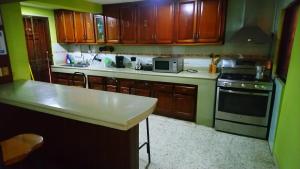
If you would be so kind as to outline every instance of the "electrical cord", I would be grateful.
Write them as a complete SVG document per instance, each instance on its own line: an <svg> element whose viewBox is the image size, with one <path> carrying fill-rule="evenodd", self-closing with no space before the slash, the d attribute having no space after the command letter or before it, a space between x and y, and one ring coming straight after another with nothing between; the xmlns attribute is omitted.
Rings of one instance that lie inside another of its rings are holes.
<svg viewBox="0 0 300 169"><path fill-rule="evenodd" d="M190 73L197 73L198 71L199 70L191 69L187 69L186 71Z"/></svg>

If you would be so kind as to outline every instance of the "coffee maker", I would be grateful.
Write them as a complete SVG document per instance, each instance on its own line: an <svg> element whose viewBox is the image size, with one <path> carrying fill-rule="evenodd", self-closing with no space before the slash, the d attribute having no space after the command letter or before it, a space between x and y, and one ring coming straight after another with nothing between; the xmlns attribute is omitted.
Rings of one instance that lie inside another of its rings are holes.
<svg viewBox="0 0 300 169"><path fill-rule="evenodd" d="M124 63L124 56L117 56L115 57L116 63L116 67L119 68L125 68Z"/></svg>

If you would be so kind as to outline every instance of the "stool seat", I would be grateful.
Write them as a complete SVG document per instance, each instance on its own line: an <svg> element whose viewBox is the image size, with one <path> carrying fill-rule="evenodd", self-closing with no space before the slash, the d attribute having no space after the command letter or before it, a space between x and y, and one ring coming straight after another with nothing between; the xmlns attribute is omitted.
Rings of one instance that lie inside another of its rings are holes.
<svg viewBox="0 0 300 169"><path fill-rule="evenodd" d="M42 146L43 142L43 137L35 134L21 134L6 140L0 142L0 145L2 149L2 153L3 161L4 165L7 166L17 163L21 161L25 158L33 151L37 149Z"/></svg>

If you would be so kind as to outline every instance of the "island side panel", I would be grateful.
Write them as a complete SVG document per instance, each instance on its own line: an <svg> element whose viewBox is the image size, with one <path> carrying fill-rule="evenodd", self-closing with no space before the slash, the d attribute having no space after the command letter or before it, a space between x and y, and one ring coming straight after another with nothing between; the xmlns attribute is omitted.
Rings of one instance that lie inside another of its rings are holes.
<svg viewBox="0 0 300 169"><path fill-rule="evenodd" d="M73 120L59 117L40 112L29 110L0 103L0 141L21 133L35 133L43 136L45 143L39 152L46 161L50 161L65 168L74 169L84 168L95 169L103 168L112 169L117 169L121 168L128 169L137 169L139 165L138 141L139 137L139 126L137 125L129 130L125 131L113 129L101 126Z"/></svg>

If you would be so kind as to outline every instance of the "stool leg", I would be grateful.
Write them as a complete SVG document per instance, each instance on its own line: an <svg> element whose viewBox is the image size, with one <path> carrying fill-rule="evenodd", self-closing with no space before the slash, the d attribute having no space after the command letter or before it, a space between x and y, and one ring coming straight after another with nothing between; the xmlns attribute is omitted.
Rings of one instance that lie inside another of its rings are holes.
<svg viewBox="0 0 300 169"><path fill-rule="evenodd" d="M148 160L149 165L151 162L151 158L150 145L150 141L149 126L149 122L148 118L146 118L146 122L147 134L147 146Z"/></svg>

